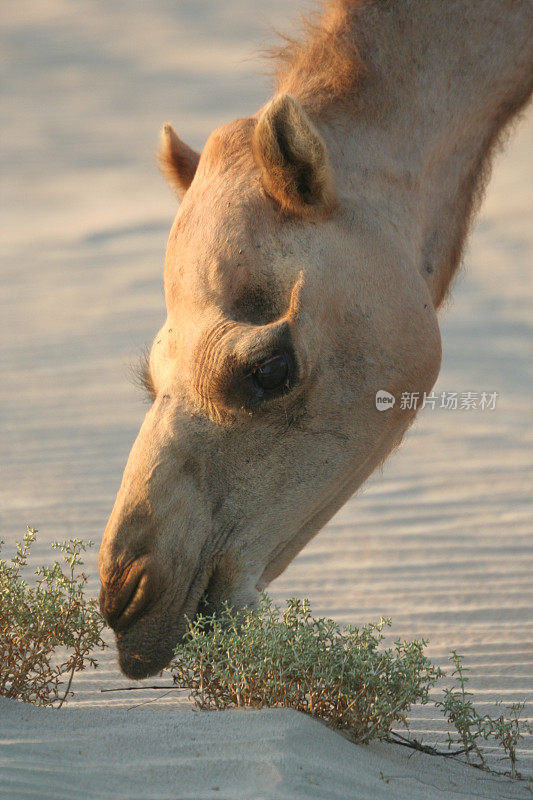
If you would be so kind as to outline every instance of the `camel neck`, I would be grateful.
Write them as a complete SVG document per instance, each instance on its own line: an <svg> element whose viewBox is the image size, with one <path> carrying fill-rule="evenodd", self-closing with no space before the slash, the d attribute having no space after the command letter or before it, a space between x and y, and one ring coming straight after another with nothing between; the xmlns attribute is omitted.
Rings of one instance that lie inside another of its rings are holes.
<svg viewBox="0 0 533 800"><path fill-rule="evenodd" d="M463 0L390 0L386 2L357 2L346 0L336 4L336 17L327 11L322 24L330 25L329 46L337 38L342 59L352 59L351 81L345 78L336 93L332 82L328 97L315 89L316 103L304 84L302 89L292 80L289 64L277 85L298 95L326 138L339 180L341 193L383 206L416 245L417 266L427 281L436 306L441 303L461 257L469 221L484 187L490 156L503 129L525 104L533 89L533 6L529 0L485 0L481 4ZM308 43L302 43L299 60L293 57L293 76L298 72L301 85L302 56L319 34L317 26ZM326 80L332 63L318 59L312 81L315 88L323 71ZM356 54L346 46L347 36L356 46Z"/></svg>

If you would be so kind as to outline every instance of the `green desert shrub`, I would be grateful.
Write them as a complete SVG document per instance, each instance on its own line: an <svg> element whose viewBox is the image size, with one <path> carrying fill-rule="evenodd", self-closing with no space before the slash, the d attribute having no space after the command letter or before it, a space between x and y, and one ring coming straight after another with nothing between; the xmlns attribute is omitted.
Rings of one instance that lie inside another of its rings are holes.
<svg viewBox="0 0 533 800"><path fill-rule="evenodd" d="M481 715L474 705L472 692L467 691L468 675L469 670L463 664L463 657L453 650L449 659L453 665L452 676L454 680L453 685L443 689L443 699L436 702L436 706L441 709L449 724L454 730L448 732L448 747L460 745L469 760L481 767L487 767L486 758L481 746L482 742L491 740L502 749L510 763L509 775L517 778L517 748L524 733L533 733L533 728L520 718L525 706L524 702L509 704L498 716L493 717L488 714ZM502 703L497 704L502 710Z"/></svg>
<svg viewBox="0 0 533 800"><path fill-rule="evenodd" d="M343 626L328 618L313 618L308 600L290 599L285 610L279 608L264 594L258 609L237 612L226 606L221 615L199 615L189 623L186 635L176 649L171 668L174 684L187 689L200 709L288 707L307 713L349 733L358 743L387 738L437 755L440 751L391 731L399 723L407 726L411 705L430 703L430 693L445 674L424 655L426 640L396 641L392 647L383 647L384 629L391 624L387 618L361 627ZM73 674L90 666L97 667L94 651L105 646L101 636L104 623L94 600L85 598L81 555L90 544L77 539L51 545L62 554L62 560L36 570L37 580L30 586L23 577L36 531L29 527L10 562L0 559L0 695L41 705L62 705L70 693ZM521 718L525 703L513 703L495 717L480 714L474 706L472 693L467 691L468 671L459 655L453 650L450 659L453 664L452 681L436 702L449 724L448 744L478 767L489 768L481 744L489 739L501 748L511 765L507 774L517 778L517 749L524 733L533 731Z"/></svg>
<svg viewBox="0 0 533 800"><path fill-rule="evenodd" d="M289 707L319 718L338 728L347 730L359 743L386 737L394 723L404 723L412 703L427 703L429 691L441 674L424 655L425 640L397 642L390 648L383 648L383 629L391 623L387 620L361 627L341 627L332 619L312 617L308 601L291 599L283 612L264 595L257 611L235 612L228 608L219 616L198 616L189 626L184 640L176 649L171 667L175 684L189 689L197 705L204 710L245 706L257 708L279 706Z"/></svg>
<svg viewBox="0 0 533 800"><path fill-rule="evenodd" d="M227 607L221 615L199 616L189 622L184 640L177 646L171 668L175 685L187 689L199 709L223 709L235 707L289 707L322 719L332 726L347 731L360 744L383 738L438 755L447 754L412 738L408 739L391 730L399 723L408 727L407 716L412 705L429 703L436 683L446 674L432 664L424 654L426 640L396 641L393 647L383 648L384 630L391 622L386 619L362 627L340 626L332 619L312 617L308 600L290 599L285 610L276 607L264 593L258 609L236 612ZM481 745L489 739L499 746L510 763L510 770L504 773L516 778L517 748L525 732L531 732L531 727L520 719L525 704L514 703L496 717L479 714L466 687L469 678L461 657L454 651L449 659L453 662L452 681L435 703L449 724L448 743L451 755L465 754L470 763L485 769L489 768Z"/></svg>
<svg viewBox="0 0 533 800"><path fill-rule="evenodd" d="M61 706L71 691L73 674L89 666L97 667L97 662L93 655L94 650L105 646L100 634L105 623L98 612L95 600L87 600L84 595L85 575L80 569L83 563L80 556L90 544L77 539L51 545L54 549L62 553L62 559L47 567L39 567L35 572L37 578L33 585L28 584L22 574L27 565L31 546L35 539L35 529L28 527L22 543L16 543L16 553L10 561L0 560L0 695L41 705L54 705Z"/></svg>

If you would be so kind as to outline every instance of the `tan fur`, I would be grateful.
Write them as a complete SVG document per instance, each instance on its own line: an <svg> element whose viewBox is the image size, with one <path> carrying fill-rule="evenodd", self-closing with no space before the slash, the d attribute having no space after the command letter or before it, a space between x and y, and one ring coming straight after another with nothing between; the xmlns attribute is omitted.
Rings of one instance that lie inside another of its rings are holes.
<svg viewBox="0 0 533 800"><path fill-rule="evenodd" d="M333 176L325 144L320 135L298 102L285 93L276 96L260 114L253 138L253 153L260 168L266 192L279 202L283 210L300 215L314 214L331 210L334 202Z"/></svg>
<svg viewBox="0 0 533 800"><path fill-rule="evenodd" d="M313 15L303 20L304 34L302 40L286 37L284 46L270 51L276 63L276 90L281 93L288 93L298 97L314 115L337 108L347 102L364 69L353 34L355 16L362 5L362 0L334 0L326 4L322 13Z"/></svg>
<svg viewBox="0 0 533 800"><path fill-rule="evenodd" d="M179 138L171 125L167 123L162 130L160 147L158 153L158 161L160 169L169 184L181 199L189 187L194 177L200 156Z"/></svg>
<svg viewBox="0 0 533 800"><path fill-rule="evenodd" d="M505 126L527 100L532 89L533 11L529 0L423 0L368 0L361 2L329 2L323 17L301 44L291 44L281 57L277 96L255 117L233 121L212 133L199 159L169 128L164 135L162 161L168 177L183 198L168 240L164 273L167 318L154 340L143 380L153 401L134 443L100 549L101 608L116 631L121 669L133 678L154 674L168 663L175 644L207 593L202 610L215 611L226 601L238 607L255 602L259 590L273 580L401 441L416 412L400 406L401 393L429 393L439 372L441 352L437 311L459 261L469 221L488 173L489 157ZM291 369L276 395L259 397L256 380L258 366L282 354ZM396 406L383 412L376 409L375 395L382 388L396 396Z"/></svg>

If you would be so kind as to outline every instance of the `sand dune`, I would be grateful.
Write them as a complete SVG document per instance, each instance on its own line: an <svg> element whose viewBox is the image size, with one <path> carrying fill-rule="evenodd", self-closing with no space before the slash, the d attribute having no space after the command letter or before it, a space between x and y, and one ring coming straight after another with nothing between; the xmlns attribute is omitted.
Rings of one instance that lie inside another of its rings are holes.
<svg viewBox="0 0 533 800"><path fill-rule="evenodd" d="M269 95L269 81L252 51L274 38L269 27L284 28L300 2L166 2L53 0L37 4L2 4L5 72L2 93L2 290L0 294L0 535L10 546L29 522L41 530L35 557L47 556L49 541L75 535L98 542L117 489L125 459L145 410L128 379L128 365L158 328L163 316L162 267L166 238L175 210L175 201L154 168L153 152L161 123L169 119L192 146L200 147L215 124L254 111ZM532 272L531 181L526 168L533 146L533 116L528 114L497 166L448 310L442 313L444 360L436 391L498 391L496 411L423 410L400 451L343 509L270 588L275 600L308 595L315 611L351 623L392 615L394 636L424 635L430 639L430 655L444 666L449 650L457 646L473 669L471 685L482 710L493 708L494 701L533 700L532 397ZM446 797L508 796L476 772L386 747L356 748L310 720L288 713L171 716L187 704L182 695L144 692L101 694L99 689L129 684L118 672L112 647L101 660L101 670L79 676L71 709L60 713L0 705L0 764L11 782L9 797L52 796L62 777L69 776L64 796L104 797L111 764L99 773L97 764L107 744L128 742L128 764L137 763L136 754L150 753L146 769L114 796L249 797L254 773L256 797L436 797L434 783ZM440 715L426 708L414 711L413 731L434 742L444 735ZM96 547L87 559L91 593L97 592ZM521 755L523 771L533 773L533 748L528 741ZM155 716L124 709L140 704L165 711ZM237 740L225 751L214 748L220 735ZM127 794L137 780L155 791ZM198 759L187 743L194 735L201 744ZM299 764L320 783L298 777ZM384 783L378 773L409 776Z"/></svg>
<svg viewBox="0 0 533 800"><path fill-rule="evenodd" d="M285 708L259 711L241 709L231 712L165 712L150 715L140 711L66 709L59 714L55 710L26 707L0 698L3 746L0 752L0 790L6 796L51 800L127 798L133 800L232 798L243 800L288 800L294 798L340 800L426 800L440 796L456 800L475 798L495 800L530 797L529 789L523 784L493 777L458 763L413 752L407 758L404 749L386 744L357 746L315 720Z"/></svg>

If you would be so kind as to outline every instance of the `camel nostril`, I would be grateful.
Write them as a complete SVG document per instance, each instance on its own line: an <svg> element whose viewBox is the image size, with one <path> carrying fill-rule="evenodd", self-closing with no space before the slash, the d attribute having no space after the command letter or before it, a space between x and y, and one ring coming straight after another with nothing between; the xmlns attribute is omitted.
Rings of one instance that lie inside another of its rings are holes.
<svg viewBox="0 0 533 800"><path fill-rule="evenodd" d="M145 558L140 558L132 563L118 575L114 575L112 579L103 584L100 594L100 609L102 614L111 628L116 631L122 631L133 623L147 607L154 595L154 581Z"/></svg>

